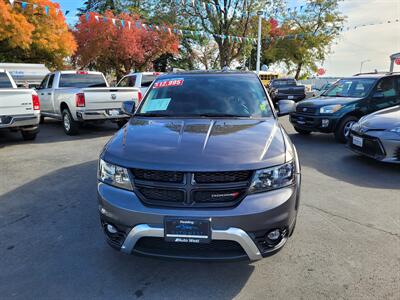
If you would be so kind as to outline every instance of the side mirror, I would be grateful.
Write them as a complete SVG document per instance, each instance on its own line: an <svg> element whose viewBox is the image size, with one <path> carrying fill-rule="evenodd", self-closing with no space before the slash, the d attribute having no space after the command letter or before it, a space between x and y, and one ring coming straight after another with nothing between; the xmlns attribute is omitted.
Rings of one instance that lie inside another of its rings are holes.
<svg viewBox="0 0 400 300"><path fill-rule="evenodd" d="M135 111L135 102L133 101L124 101L122 104L122 108L121 108L123 112L124 113L130 116L134 115Z"/></svg>
<svg viewBox="0 0 400 300"><path fill-rule="evenodd" d="M294 101L290 100L281 100L279 101L278 102L278 116L284 116L289 114L296 111L296 104Z"/></svg>
<svg viewBox="0 0 400 300"><path fill-rule="evenodd" d="M384 93L380 91L378 91L374 93L373 96L374 99L380 99L384 98Z"/></svg>

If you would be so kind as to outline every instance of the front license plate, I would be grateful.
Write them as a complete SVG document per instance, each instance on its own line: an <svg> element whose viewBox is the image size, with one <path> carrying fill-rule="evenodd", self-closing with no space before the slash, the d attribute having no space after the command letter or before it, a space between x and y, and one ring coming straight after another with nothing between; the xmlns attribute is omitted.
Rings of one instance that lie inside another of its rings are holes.
<svg viewBox="0 0 400 300"><path fill-rule="evenodd" d="M352 139L352 143L357 146L360 147L364 146L363 145L363 138L357 136L353 136Z"/></svg>
<svg viewBox="0 0 400 300"><path fill-rule="evenodd" d="M164 235L165 241L169 242L184 243L209 243L211 239L211 219L184 218L166 217L164 221Z"/></svg>
<svg viewBox="0 0 400 300"><path fill-rule="evenodd" d="M288 99L294 99L294 96L288 96Z"/></svg>

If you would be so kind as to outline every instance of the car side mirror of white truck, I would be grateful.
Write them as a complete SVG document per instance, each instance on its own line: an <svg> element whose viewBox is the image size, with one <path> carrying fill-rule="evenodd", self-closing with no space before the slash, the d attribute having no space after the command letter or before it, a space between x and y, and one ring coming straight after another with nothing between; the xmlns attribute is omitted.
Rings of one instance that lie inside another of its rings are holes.
<svg viewBox="0 0 400 300"><path fill-rule="evenodd" d="M284 116L289 114L296 111L296 104L294 101L290 100L281 100L279 101L278 102L278 116Z"/></svg>
<svg viewBox="0 0 400 300"><path fill-rule="evenodd" d="M122 104L122 109L123 113L124 113L130 116L133 116L135 112L135 102L133 101L124 101Z"/></svg>

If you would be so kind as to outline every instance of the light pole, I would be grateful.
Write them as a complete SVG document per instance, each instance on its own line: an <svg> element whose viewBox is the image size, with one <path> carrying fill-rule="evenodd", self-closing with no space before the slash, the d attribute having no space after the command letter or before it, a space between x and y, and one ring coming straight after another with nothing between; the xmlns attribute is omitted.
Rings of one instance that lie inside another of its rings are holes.
<svg viewBox="0 0 400 300"><path fill-rule="evenodd" d="M371 61L368 59L365 60L361 61L360 64L360 73L362 73L362 70L364 63L369 62Z"/></svg>
<svg viewBox="0 0 400 300"><path fill-rule="evenodd" d="M262 19L263 11L259 11L257 12L258 18L258 35L257 50L257 54L256 71L257 75L259 75L260 67L260 61L261 43L261 33Z"/></svg>

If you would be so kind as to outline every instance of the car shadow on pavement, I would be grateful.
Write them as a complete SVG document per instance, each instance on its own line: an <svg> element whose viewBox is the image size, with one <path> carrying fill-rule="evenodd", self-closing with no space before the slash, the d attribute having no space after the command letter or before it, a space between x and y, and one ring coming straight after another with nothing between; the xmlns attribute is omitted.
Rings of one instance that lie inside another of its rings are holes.
<svg viewBox="0 0 400 300"><path fill-rule="evenodd" d="M392 189L396 189L400 188L400 164L394 164L384 163L365 157L358 155L347 149L345 145L336 143L332 135L314 133L308 136L297 134L289 134L299 153L300 162L302 166L310 167L328 176L356 185L364 187Z"/></svg>
<svg viewBox="0 0 400 300"><path fill-rule="evenodd" d="M238 294L247 282L255 267L247 262L215 263L197 262L169 261L123 254L110 248L106 243L100 226L96 193L96 161L88 162L60 169L38 178L0 196L0 270L0 295L5 298L24 299L100 299L157 298L190 299L203 298L232 299Z"/></svg>
<svg viewBox="0 0 400 300"><path fill-rule="evenodd" d="M92 123L85 123L80 129L78 134L73 136L69 136L64 133L63 127L61 121L50 119L46 119L45 123L40 125L40 131L38 134L36 139L32 141L24 141L20 133L19 132L1 131L0 134L0 148L6 146L24 143L25 144L39 144L59 142L86 139L97 138L103 136L111 136L118 131L117 125L110 122L98 123L100 124Z"/></svg>

